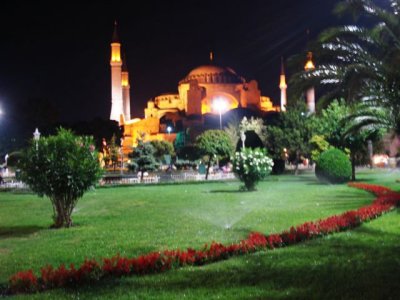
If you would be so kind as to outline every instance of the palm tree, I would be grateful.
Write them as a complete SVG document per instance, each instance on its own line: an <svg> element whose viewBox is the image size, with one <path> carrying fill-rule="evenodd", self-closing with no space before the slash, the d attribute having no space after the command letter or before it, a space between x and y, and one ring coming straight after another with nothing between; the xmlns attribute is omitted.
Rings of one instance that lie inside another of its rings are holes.
<svg viewBox="0 0 400 300"><path fill-rule="evenodd" d="M321 34L315 48L319 62L313 71L301 72L294 75L291 81L298 90L302 90L311 85L319 85L322 93L319 105L323 105L334 99L344 98L348 102L355 102L362 103L365 109L358 111L354 118L361 122L356 123L359 128L366 126L382 126L394 130L395 134L400 134L400 71L398 67L400 63L400 0L387 0L390 8L385 9L368 0L348 0L338 4L335 10L337 14L351 13L356 17L364 17L372 26L365 26L353 25L330 28Z"/></svg>

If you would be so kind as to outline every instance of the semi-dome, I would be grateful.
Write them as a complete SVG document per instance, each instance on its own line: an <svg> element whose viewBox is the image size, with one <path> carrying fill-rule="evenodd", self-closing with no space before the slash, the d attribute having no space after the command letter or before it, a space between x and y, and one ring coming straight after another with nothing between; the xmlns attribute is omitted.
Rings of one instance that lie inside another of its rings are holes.
<svg viewBox="0 0 400 300"><path fill-rule="evenodd" d="M198 67L194 69L183 79L182 79L180 83L187 83L192 80L196 80L200 83L242 83L246 80L240 76L236 72L230 68L228 68L212 65L204 65Z"/></svg>

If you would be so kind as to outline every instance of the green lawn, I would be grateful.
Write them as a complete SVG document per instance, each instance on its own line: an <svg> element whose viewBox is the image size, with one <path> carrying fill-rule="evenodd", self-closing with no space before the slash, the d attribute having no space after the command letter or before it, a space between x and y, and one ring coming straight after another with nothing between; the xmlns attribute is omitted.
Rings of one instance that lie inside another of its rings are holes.
<svg viewBox="0 0 400 300"><path fill-rule="evenodd" d="M300 223L325 217L368 204L374 199L371 194L342 185L322 185L315 180L313 175L307 174L296 177L288 175L273 177L259 185L257 192L247 193L238 192L239 182L131 187L100 189L87 193L80 201L73 216L76 227L69 229L53 230L48 228L51 223L51 209L49 200L25 194L0 193L0 284L6 282L9 276L17 271L31 268L38 271L45 264L80 263L86 258L100 258L117 254L133 256L157 250L193 247L197 248L214 240L224 243L236 242L246 237L250 231L259 231L265 233L278 232ZM256 253L201 267L187 267L162 274L105 281L95 285L76 289L59 289L36 295L19 296L23 298L50 299L92 298L101 299L182 299L280 299L285 298L302 299L396 299L400 298L400 222L399 209L354 230L333 235L283 249ZM382 184L398 190L400 185L394 181L400 177L398 172L369 172L359 173L359 179L371 183Z"/></svg>

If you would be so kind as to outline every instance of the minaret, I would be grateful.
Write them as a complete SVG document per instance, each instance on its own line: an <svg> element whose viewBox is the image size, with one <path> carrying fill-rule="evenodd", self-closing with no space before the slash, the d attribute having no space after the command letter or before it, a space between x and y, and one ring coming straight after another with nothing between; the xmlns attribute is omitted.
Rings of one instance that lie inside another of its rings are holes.
<svg viewBox="0 0 400 300"><path fill-rule="evenodd" d="M126 55L124 55L123 58L122 71L121 75L122 79L122 89L123 109L124 117L127 122L131 119L130 110L130 89L129 76L126 59Z"/></svg>
<svg viewBox="0 0 400 300"><path fill-rule="evenodd" d="M315 113L315 91L313 86L312 85L306 92L306 98L308 111L311 113ZM304 68L306 72L310 72L314 70L315 68L315 66L312 60L312 52L308 52L307 59L307 61Z"/></svg>
<svg viewBox="0 0 400 300"><path fill-rule="evenodd" d="M111 68L111 92L112 96L111 103L112 101L110 119L115 121L120 122L120 118L123 113L123 107L122 86L122 82L121 65L122 67L121 52L120 50L121 46L118 36L117 31L117 23L115 20L114 29L111 45L111 58L110 62Z"/></svg>
<svg viewBox="0 0 400 300"><path fill-rule="evenodd" d="M281 97L280 102L281 110L282 112L286 111L287 99L287 93L286 95L287 86L285 76L285 72L284 67L283 56L281 59L281 67L280 82L279 87L281 91Z"/></svg>

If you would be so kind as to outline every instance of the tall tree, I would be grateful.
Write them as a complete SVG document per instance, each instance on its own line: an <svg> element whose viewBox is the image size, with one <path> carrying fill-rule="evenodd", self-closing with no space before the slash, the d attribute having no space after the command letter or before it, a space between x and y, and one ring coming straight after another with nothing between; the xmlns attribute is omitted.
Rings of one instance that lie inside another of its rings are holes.
<svg viewBox="0 0 400 300"><path fill-rule="evenodd" d="M167 156L171 157L175 155L174 147L172 143L168 141L161 141L155 140L150 142L153 147L155 151L155 153L154 154L158 161L161 162L165 160L165 156Z"/></svg>
<svg viewBox="0 0 400 300"><path fill-rule="evenodd" d="M277 126L267 126L268 148L275 159L281 158L284 147L286 148L289 155L295 158L295 174L298 175L298 167L301 156L309 156L310 150L310 140L313 134L313 121L312 123L313 116L308 113L305 104L300 102L288 106L287 112L281 114L280 120Z"/></svg>
<svg viewBox="0 0 400 300"><path fill-rule="evenodd" d="M208 179L209 171L210 167L212 163L218 156L222 158L224 157L228 157L232 154L233 150L231 140L228 134L221 130L208 130L203 133L197 137L196 142L196 147L201 155L204 155L208 157L208 161L206 173L206 180Z"/></svg>
<svg viewBox="0 0 400 300"><path fill-rule="evenodd" d="M292 83L299 90L308 85L319 85L323 87L320 102L343 98L348 102L364 103L366 109L358 111L353 117L359 121L359 128L372 125L383 126L400 134L400 77L399 65L400 61L400 33L399 0L388 0L390 8L384 8L375 4L369 0L348 0L339 3L336 8L336 14L352 13L354 17L365 17L371 26L352 25L330 28L322 33L314 50L318 53L318 63L314 71L301 72L292 77ZM384 118L376 117L383 114ZM361 113L366 114L364 119Z"/></svg>
<svg viewBox="0 0 400 300"><path fill-rule="evenodd" d="M109 147L108 151L109 155L109 161L111 161L114 171L115 171L117 163L118 163L118 159L120 148L117 143L117 139L115 134L112 135L108 148Z"/></svg>
<svg viewBox="0 0 400 300"><path fill-rule="evenodd" d="M159 165L155 158L154 153L155 155L155 150L153 146L149 142L145 142L141 139L138 139L138 144L129 155L129 158L131 158L131 162L128 166L129 169L140 173L140 177L141 181L143 180L144 172L149 171L153 171L158 169Z"/></svg>

